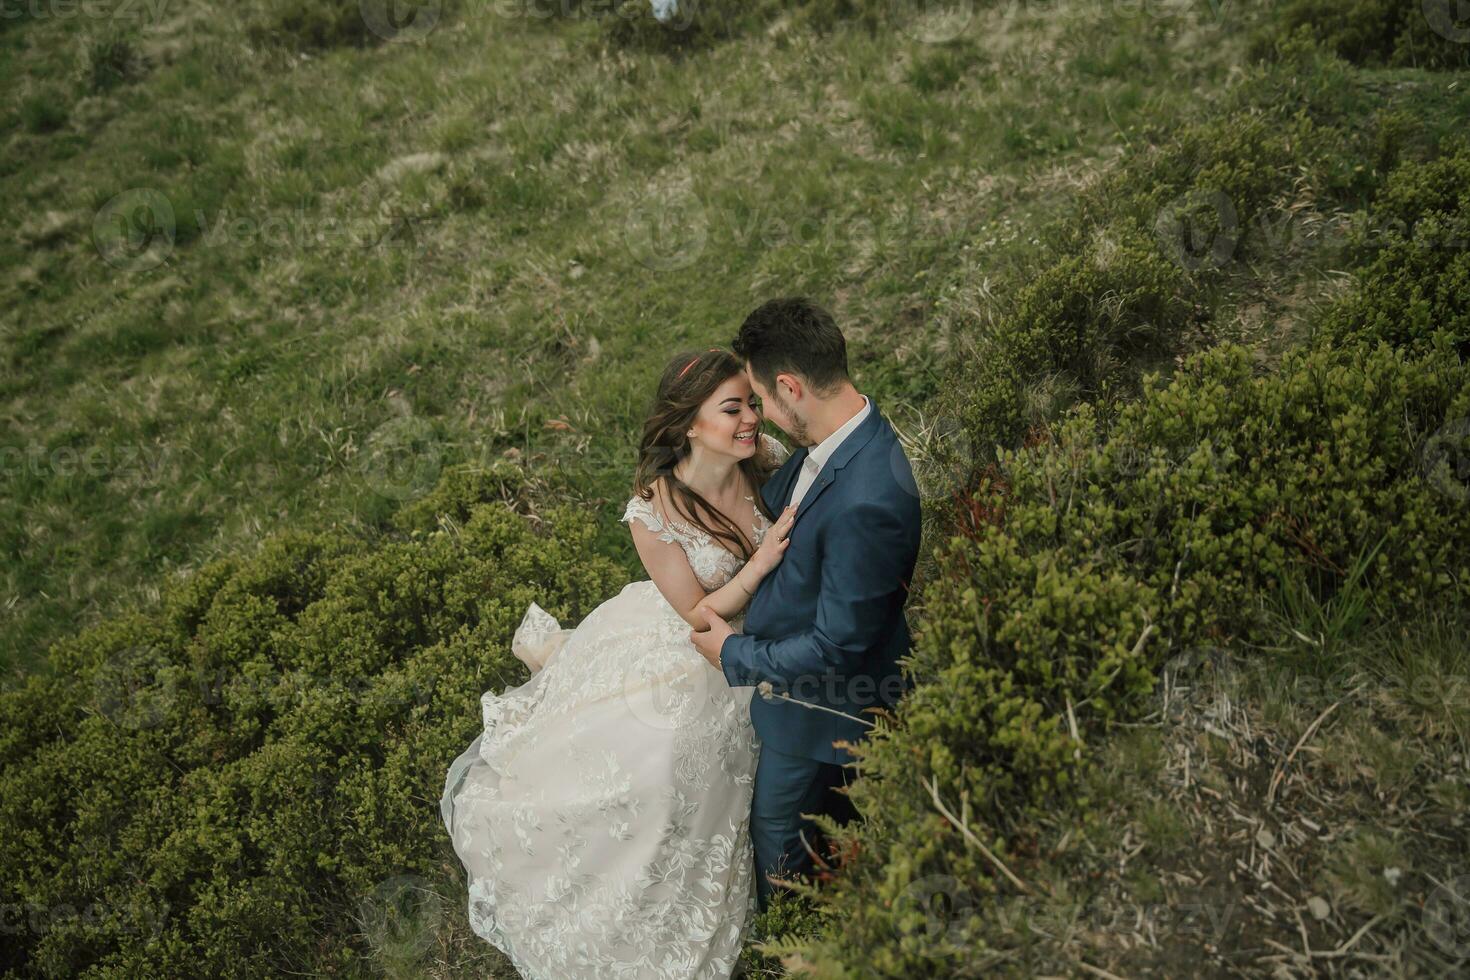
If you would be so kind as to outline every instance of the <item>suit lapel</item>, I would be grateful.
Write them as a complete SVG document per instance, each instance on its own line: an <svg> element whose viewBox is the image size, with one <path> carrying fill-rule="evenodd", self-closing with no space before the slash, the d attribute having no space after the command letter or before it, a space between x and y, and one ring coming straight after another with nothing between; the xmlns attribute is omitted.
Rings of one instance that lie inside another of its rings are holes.
<svg viewBox="0 0 1470 980"><path fill-rule="evenodd" d="M800 447L790 455L766 483L761 492L767 506L773 514L779 515L788 503L800 472L802 463L806 457L808 450L804 447Z"/></svg>
<svg viewBox="0 0 1470 980"><path fill-rule="evenodd" d="M810 507L821 493L833 482L834 477L830 459L828 465L818 474L813 483L807 490L795 515L795 519L799 519Z"/></svg>
<svg viewBox="0 0 1470 980"><path fill-rule="evenodd" d="M878 430L881 420L876 404L869 398L871 409L867 417L838 447L819 473L803 498L795 516L797 521L836 478L838 472L871 440ZM803 448L801 458L805 460L806 452ZM792 490L796 482L792 479Z"/></svg>

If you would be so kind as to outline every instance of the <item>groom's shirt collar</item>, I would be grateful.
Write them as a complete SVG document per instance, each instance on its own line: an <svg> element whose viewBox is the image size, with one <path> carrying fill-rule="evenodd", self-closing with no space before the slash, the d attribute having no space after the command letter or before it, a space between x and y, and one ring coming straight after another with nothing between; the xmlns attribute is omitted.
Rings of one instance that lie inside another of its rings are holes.
<svg viewBox="0 0 1470 980"><path fill-rule="evenodd" d="M803 467L814 478L843 441L857 428L872 410L871 401L864 395L864 407L850 419L825 439L810 449L806 458L803 462Z"/></svg>

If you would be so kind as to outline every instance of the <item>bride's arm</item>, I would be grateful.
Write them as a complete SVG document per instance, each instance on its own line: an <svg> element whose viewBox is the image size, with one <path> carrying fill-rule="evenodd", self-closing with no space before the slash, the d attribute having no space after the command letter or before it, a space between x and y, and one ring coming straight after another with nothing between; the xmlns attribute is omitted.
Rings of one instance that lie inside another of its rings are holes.
<svg viewBox="0 0 1470 980"><path fill-rule="evenodd" d="M645 569L660 592L681 617L693 627L700 630L707 628L708 623L698 606L709 606L727 620L744 609L764 574L748 563L724 586L712 593L707 593L698 581L684 551L678 543L661 540L660 535L637 520L630 525L633 541Z"/></svg>
<svg viewBox="0 0 1470 980"><path fill-rule="evenodd" d="M723 587L708 594L696 578L685 551L666 531L660 518L650 506L631 520L630 527L636 549L649 576L669 604L696 630L706 629L709 624L700 607L709 607L723 619L734 617L748 604L761 580L779 564L789 541L795 508L787 508L765 534L755 553Z"/></svg>

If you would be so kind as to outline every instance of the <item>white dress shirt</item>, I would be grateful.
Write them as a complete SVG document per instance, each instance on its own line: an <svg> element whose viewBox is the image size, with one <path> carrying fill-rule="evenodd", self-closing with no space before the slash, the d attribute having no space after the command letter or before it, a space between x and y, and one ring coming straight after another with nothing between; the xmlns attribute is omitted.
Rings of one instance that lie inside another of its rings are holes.
<svg viewBox="0 0 1470 980"><path fill-rule="evenodd" d="M861 423L871 411L871 402L864 396L864 407L850 419L825 439L810 449L802 463L800 472L788 504L799 506L806 492L813 483L823 467L839 446Z"/></svg>

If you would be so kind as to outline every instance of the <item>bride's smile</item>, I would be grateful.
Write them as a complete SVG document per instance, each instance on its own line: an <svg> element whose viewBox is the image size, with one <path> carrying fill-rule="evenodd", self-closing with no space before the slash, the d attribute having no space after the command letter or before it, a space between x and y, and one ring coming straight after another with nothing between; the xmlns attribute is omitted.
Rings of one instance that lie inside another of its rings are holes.
<svg viewBox="0 0 1470 980"><path fill-rule="evenodd" d="M723 381L700 409L688 434L692 460L696 467L709 455L729 456L736 460L751 458L757 452L759 428L763 420L759 398L754 393L748 380L742 373Z"/></svg>

